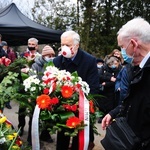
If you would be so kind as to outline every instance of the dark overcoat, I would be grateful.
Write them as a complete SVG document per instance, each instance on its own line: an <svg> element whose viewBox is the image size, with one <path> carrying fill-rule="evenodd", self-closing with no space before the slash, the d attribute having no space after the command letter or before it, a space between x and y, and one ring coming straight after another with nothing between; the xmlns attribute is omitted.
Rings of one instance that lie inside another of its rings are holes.
<svg viewBox="0 0 150 150"><path fill-rule="evenodd" d="M150 141L150 63L150 58L149 58L143 68L138 71L134 74L133 79L131 82L129 95L125 100L125 106L124 115L126 115L127 119L128 122L131 127L137 136L141 138L143 141L147 139ZM150 142L147 148L145 149L150 150Z"/></svg>

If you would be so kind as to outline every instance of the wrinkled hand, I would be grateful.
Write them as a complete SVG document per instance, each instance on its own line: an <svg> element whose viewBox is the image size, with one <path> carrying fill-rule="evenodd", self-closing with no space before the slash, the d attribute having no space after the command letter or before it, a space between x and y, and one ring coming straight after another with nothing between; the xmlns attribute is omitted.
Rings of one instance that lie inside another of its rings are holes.
<svg viewBox="0 0 150 150"><path fill-rule="evenodd" d="M108 113L102 120L102 124L101 125L103 130L105 130L108 125L112 122L112 118Z"/></svg>

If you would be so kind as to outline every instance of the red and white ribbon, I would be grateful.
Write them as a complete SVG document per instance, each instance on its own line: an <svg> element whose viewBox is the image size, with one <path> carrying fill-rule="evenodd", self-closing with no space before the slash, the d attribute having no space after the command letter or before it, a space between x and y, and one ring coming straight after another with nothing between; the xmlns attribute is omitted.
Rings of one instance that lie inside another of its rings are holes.
<svg viewBox="0 0 150 150"><path fill-rule="evenodd" d="M85 125L84 130L79 131L79 150L86 150L88 149L89 141L89 102L86 98L83 92L83 91L80 90L79 95L79 119L84 120L84 124L86 124L86 127Z"/></svg>

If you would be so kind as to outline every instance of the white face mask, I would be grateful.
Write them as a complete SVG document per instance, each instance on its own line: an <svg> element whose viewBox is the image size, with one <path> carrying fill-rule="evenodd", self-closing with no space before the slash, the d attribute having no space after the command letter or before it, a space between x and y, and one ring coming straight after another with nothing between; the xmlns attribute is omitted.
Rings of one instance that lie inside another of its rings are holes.
<svg viewBox="0 0 150 150"><path fill-rule="evenodd" d="M72 54L72 53L69 47L67 46L62 46L61 49L61 53L64 57L69 58L71 58Z"/></svg>
<svg viewBox="0 0 150 150"><path fill-rule="evenodd" d="M102 64L100 65L97 64L97 68L101 68L103 65Z"/></svg>
<svg viewBox="0 0 150 150"><path fill-rule="evenodd" d="M52 60L55 58L52 57L45 56L44 58L46 62L54 61Z"/></svg>

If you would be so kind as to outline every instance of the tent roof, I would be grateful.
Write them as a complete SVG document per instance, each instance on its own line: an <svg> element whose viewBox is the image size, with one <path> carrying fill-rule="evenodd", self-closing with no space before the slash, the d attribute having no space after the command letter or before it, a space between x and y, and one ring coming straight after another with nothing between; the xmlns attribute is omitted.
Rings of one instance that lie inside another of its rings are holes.
<svg viewBox="0 0 150 150"><path fill-rule="evenodd" d="M0 33L2 36L2 40L4 40L8 42L8 45L13 46L27 45L27 40L32 37L36 38L39 40L39 44L46 44L56 42L60 42L60 36L62 33L62 31L58 30L54 30L46 27L33 21L27 17L23 14L21 12L14 3L12 3L6 7L5 8L0 10Z"/></svg>

